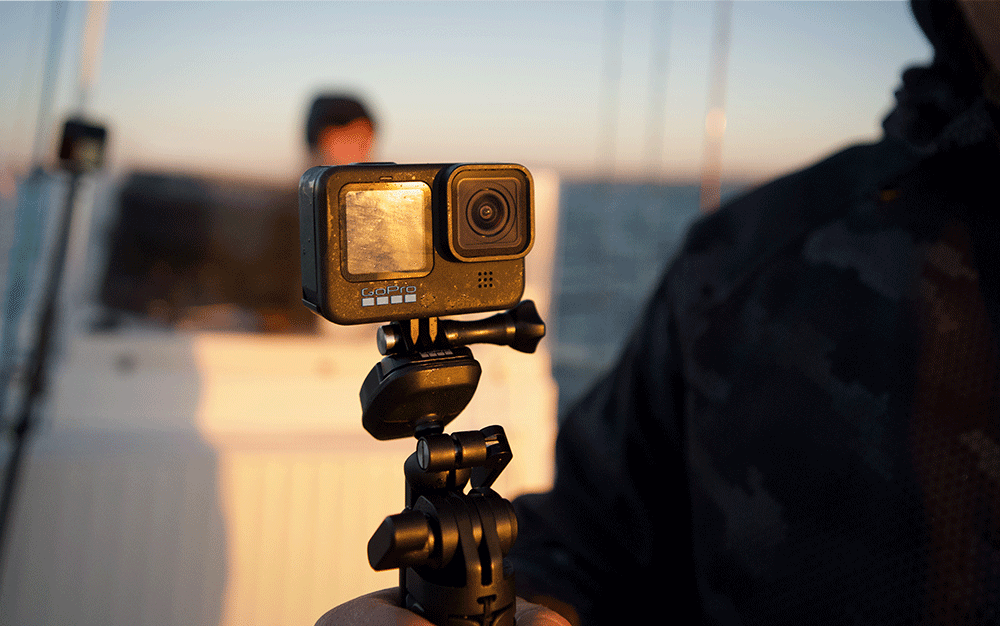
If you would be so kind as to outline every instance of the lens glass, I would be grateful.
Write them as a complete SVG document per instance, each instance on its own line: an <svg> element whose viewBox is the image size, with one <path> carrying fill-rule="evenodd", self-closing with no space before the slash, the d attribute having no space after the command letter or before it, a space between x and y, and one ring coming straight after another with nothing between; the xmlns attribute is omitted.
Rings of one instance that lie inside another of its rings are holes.
<svg viewBox="0 0 1000 626"><path fill-rule="evenodd" d="M458 166L450 175L448 193L450 249L459 259L493 260L522 257L530 249L532 217L531 213L530 176L519 166L500 164L494 166L469 164Z"/></svg>
<svg viewBox="0 0 1000 626"><path fill-rule="evenodd" d="M510 214L508 203L503 195L492 189L484 189L472 197L467 206L467 216L472 229L481 235L488 237L495 235L504 230Z"/></svg>

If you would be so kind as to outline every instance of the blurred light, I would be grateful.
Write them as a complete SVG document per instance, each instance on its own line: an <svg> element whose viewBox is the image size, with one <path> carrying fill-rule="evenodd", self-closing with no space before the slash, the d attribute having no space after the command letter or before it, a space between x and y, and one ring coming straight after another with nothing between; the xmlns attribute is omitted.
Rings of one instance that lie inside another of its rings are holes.
<svg viewBox="0 0 1000 626"><path fill-rule="evenodd" d="M708 137L715 139L721 139L725 133L726 125L726 116L724 108L720 107L714 107L706 115L705 126Z"/></svg>

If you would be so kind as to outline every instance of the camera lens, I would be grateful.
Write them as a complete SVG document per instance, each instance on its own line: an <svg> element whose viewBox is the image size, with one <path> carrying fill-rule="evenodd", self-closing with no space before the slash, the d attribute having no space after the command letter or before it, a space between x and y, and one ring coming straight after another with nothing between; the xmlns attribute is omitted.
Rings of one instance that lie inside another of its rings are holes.
<svg viewBox="0 0 1000 626"><path fill-rule="evenodd" d="M446 207L450 251L462 262L520 258L531 248L532 212L530 175L522 167L500 164L465 164L452 166L448 171Z"/></svg>
<svg viewBox="0 0 1000 626"><path fill-rule="evenodd" d="M467 206L467 215L468 221L473 230L480 235L487 237L495 235L503 231L508 221L510 213L508 203L501 193L491 189L484 189L473 195Z"/></svg>

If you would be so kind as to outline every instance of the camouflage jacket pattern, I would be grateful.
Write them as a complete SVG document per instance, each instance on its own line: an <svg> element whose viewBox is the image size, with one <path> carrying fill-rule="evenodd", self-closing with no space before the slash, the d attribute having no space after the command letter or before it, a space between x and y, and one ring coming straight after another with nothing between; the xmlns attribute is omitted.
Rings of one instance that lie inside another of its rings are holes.
<svg viewBox="0 0 1000 626"><path fill-rule="evenodd" d="M763 186L693 225L615 368L574 406L559 430L556 485L551 492L517 499L520 532L513 556L521 593L551 595L575 605L585 623L618 624L640 621L719 624L1000 624L1000 368L998 364L998 267L1000 241L999 158L989 111L978 104L929 151L892 136L874 144L851 147L807 169Z"/></svg>

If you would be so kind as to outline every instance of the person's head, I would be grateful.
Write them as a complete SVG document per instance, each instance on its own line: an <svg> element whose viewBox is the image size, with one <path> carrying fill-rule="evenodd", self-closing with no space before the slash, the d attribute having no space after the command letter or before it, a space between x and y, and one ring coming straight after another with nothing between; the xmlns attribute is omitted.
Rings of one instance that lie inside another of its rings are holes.
<svg viewBox="0 0 1000 626"><path fill-rule="evenodd" d="M376 123L373 116L362 102L354 96L331 94L323 94L314 99L306 122L306 140L314 163L321 165L341 165L370 160L376 133Z"/></svg>
<svg viewBox="0 0 1000 626"><path fill-rule="evenodd" d="M951 75L955 80L955 85L968 96L980 93L986 79L994 77L1000 67L1000 3L993 0L910 0L914 16L935 50L934 64Z"/></svg>
<svg viewBox="0 0 1000 626"><path fill-rule="evenodd" d="M994 0L958 0L958 4L968 23L975 35L983 51L992 64L994 69L1000 70L1000 4Z"/></svg>

